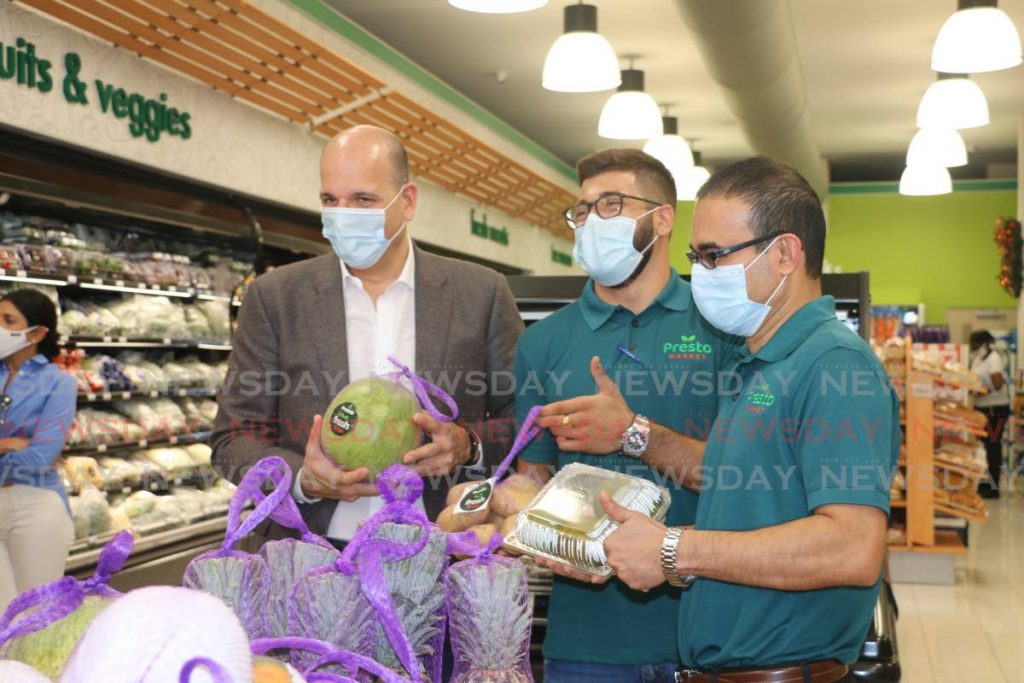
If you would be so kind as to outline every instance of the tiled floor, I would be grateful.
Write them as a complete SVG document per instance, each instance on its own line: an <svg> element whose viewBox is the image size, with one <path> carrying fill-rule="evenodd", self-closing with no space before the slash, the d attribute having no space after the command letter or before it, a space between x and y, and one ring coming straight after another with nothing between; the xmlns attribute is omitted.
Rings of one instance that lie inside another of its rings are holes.
<svg viewBox="0 0 1024 683"><path fill-rule="evenodd" d="M970 545L967 555L957 559L957 583L953 587L903 583L894 585L900 612L897 635L905 683L950 683L999 682L1024 683L1024 496L1019 492L989 502L990 518L986 525L972 524Z"/></svg>

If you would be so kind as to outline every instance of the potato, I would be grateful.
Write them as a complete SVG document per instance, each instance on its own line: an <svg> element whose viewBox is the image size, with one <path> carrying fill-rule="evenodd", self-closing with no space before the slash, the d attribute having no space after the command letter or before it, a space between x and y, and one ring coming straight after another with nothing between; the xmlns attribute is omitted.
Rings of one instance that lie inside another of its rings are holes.
<svg viewBox="0 0 1024 683"><path fill-rule="evenodd" d="M500 529L506 518L503 516L499 515L492 510L491 509L490 515L486 521L487 524L492 524Z"/></svg>
<svg viewBox="0 0 1024 683"><path fill-rule="evenodd" d="M540 485L532 479L524 475L514 474L498 484L489 506L495 514L504 517L511 517L526 508L541 489Z"/></svg>
<svg viewBox="0 0 1024 683"><path fill-rule="evenodd" d="M450 488L446 500L446 506L454 506L469 487L480 482L465 482Z"/></svg>
<svg viewBox="0 0 1024 683"><path fill-rule="evenodd" d="M506 518L499 528L499 533L506 538L515 530L516 524L518 517L514 515Z"/></svg>
<svg viewBox="0 0 1024 683"><path fill-rule="evenodd" d="M468 530L474 526L484 524L487 520L489 516L489 510L485 508L475 512L456 514L454 505L450 505L443 510L439 515L436 522L437 526L448 533L455 533Z"/></svg>

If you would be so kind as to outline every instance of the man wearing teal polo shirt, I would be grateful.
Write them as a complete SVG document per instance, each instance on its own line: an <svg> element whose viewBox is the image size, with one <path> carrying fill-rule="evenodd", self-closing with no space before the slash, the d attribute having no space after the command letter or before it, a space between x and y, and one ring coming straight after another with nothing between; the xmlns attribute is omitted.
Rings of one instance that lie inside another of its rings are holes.
<svg viewBox="0 0 1024 683"><path fill-rule="evenodd" d="M826 226L819 199L795 170L762 157L734 164L716 173L698 193L691 238L692 284L696 304L715 327L747 338L734 370L742 388L721 396L716 423L706 444L654 427L644 461L678 475L700 495L694 528L666 527L604 499L605 509L622 525L606 542L607 558L621 580L637 590L654 590L664 582L689 586L682 598L679 629L684 681L750 682L788 680L828 683L850 679L847 664L855 661L870 624L879 586L889 500L889 485L899 452L898 403L883 370L868 346L835 318L834 301L820 292ZM629 411L621 406L587 418L612 419Z"/></svg>
<svg viewBox="0 0 1024 683"><path fill-rule="evenodd" d="M533 406L571 399L588 402L597 389L620 396L633 412L613 422L588 423L583 415L550 417L569 427L557 440L546 433L520 454L519 471L547 480L555 470L575 461L653 479L657 474L640 460L649 420L698 439L706 439L716 413L718 372L741 340L718 332L699 315L688 286L669 265L668 247L675 216L676 196L671 175L659 161L635 149L609 149L590 154L577 164L582 198L565 215L575 238L574 256L591 277L580 299L527 329L519 343L515 366L517 385L516 411L521 421ZM666 585L643 595L614 580L598 587L556 578L550 602L544 651L546 683L613 681L652 683L671 680L679 664L676 632L680 590ZM674 496L667 520L673 525L692 524L698 497L669 481ZM612 441L598 456L582 453L595 438ZM631 456L622 453L624 435L632 438Z"/></svg>

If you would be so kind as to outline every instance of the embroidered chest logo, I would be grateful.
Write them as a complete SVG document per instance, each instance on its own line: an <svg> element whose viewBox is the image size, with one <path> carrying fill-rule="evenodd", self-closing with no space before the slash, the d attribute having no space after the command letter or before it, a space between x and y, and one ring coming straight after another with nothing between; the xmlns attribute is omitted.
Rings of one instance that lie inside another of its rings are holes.
<svg viewBox="0 0 1024 683"><path fill-rule="evenodd" d="M757 414L774 405L776 398L767 384L762 384L757 389L753 388L747 392L745 410L748 412Z"/></svg>
<svg viewBox="0 0 1024 683"><path fill-rule="evenodd" d="M681 335L678 342L665 342L663 345L663 354L670 360L704 360L710 357L713 353L713 347L709 344L703 342L697 339L696 335Z"/></svg>

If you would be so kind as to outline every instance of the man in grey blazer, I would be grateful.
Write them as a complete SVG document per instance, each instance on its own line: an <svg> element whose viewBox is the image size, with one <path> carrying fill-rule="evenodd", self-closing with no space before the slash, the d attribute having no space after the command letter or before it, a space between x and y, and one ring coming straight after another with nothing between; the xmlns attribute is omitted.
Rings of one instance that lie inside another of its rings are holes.
<svg viewBox="0 0 1024 683"><path fill-rule="evenodd" d="M510 380L515 347L523 325L505 278L488 268L423 252L412 244L404 225L415 215L417 188L408 178L406 151L397 137L379 127L359 126L336 136L326 147L320 164L324 235L332 244L333 252L271 271L252 282L242 306L212 440L214 464L235 482L258 460L269 455L282 455L297 475L293 493L311 530L339 541L350 539L356 524L381 506L367 470L343 471L321 450L318 437L323 413L337 392L352 381L395 369L385 360L392 354L422 376L449 389L460 410L457 423L441 423L422 411L414 419L430 439L403 459L425 477L424 507L432 520L442 511L450 483L467 474L467 468L497 464L511 445L514 397Z"/></svg>

